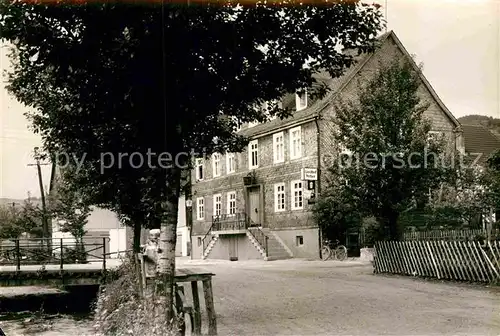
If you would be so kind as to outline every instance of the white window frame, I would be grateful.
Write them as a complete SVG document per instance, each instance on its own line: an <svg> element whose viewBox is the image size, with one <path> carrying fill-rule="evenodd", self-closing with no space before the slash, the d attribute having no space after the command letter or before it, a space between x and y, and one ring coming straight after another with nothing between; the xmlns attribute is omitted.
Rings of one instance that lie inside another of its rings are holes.
<svg viewBox="0 0 500 336"><path fill-rule="evenodd" d="M234 173L236 170L236 166L235 168L236 162L236 157L235 153L227 153L226 156L226 173L229 174Z"/></svg>
<svg viewBox="0 0 500 336"><path fill-rule="evenodd" d="M204 178L205 173L204 166L204 159L202 158L199 158L195 159L195 176L197 181L202 181ZM199 170L201 166L202 173L200 177L200 172Z"/></svg>
<svg viewBox="0 0 500 336"><path fill-rule="evenodd" d="M221 160L221 154L219 153L213 153L212 156L212 163L213 173L213 177L217 177L221 176Z"/></svg>
<svg viewBox="0 0 500 336"><path fill-rule="evenodd" d="M205 208L204 197L198 197L196 200L196 210L197 220L204 220L205 214Z"/></svg>
<svg viewBox="0 0 500 336"><path fill-rule="evenodd" d="M301 95L300 96L297 92L296 97L296 111L300 111L306 108L307 108L308 102L308 97L307 90L304 90ZM304 102L302 105L302 101L301 96L302 94L304 97Z"/></svg>
<svg viewBox="0 0 500 336"><path fill-rule="evenodd" d="M213 195L213 216L216 217L222 215L222 194L217 194ZM220 210L218 214L216 210ZM219 205L219 209L218 209L217 205Z"/></svg>
<svg viewBox="0 0 500 336"><path fill-rule="evenodd" d="M303 189L304 185L302 180L295 180L290 182L291 204L291 210L300 210L304 208L304 196ZM300 184L300 188L296 188L295 184ZM300 205L296 204L300 202ZM295 194L297 193L298 195Z"/></svg>
<svg viewBox="0 0 500 336"><path fill-rule="evenodd" d="M276 163L282 163L286 160L283 158L285 157L284 148L285 147L284 142L284 132L281 132L273 134L273 162ZM279 150L279 149L281 149L281 154ZM280 139L282 141L277 141Z"/></svg>
<svg viewBox="0 0 500 336"><path fill-rule="evenodd" d="M297 127L290 129L289 131L290 145L289 143L290 149L290 160L298 159L302 157L302 131L301 126L297 126ZM294 146L297 140L298 142L298 153L295 152L294 147ZM297 132L298 130L298 139L294 138L294 133Z"/></svg>
<svg viewBox="0 0 500 336"><path fill-rule="evenodd" d="M236 192L234 191L232 191L227 193L227 215L230 216L235 216L236 214ZM231 209L234 209L234 212L232 213L231 214ZM233 205L235 206L230 206Z"/></svg>
<svg viewBox="0 0 500 336"><path fill-rule="evenodd" d="M286 211L286 190L285 183L276 183L278 184L274 184L274 204L275 212L281 212ZM282 199L282 202L279 201ZM282 188L282 190L278 189Z"/></svg>
<svg viewBox="0 0 500 336"><path fill-rule="evenodd" d="M259 152L258 139L257 139L249 142L248 147L248 165L249 169L255 169L259 167ZM256 163L255 166L252 162L253 154L255 151L256 153ZM256 146L255 147L255 148L252 147Z"/></svg>

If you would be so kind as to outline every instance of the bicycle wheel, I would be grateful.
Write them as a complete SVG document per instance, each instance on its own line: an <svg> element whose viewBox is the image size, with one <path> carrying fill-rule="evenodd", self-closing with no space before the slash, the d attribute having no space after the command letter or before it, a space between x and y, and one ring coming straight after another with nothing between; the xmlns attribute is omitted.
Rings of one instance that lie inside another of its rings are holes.
<svg viewBox="0 0 500 336"><path fill-rule="evenodd" d="M329 259L331 255L331 249L327 246L323 246L321 250L321 256L323 261L325 261Z"/></svg>
<svg viewBox="0 0 500 336"><path fill-rule="evenodd" d="M345 246L341 245L337 247L335 251L336 259L340 261L344 261L347 257L347 249Z"/></svg>

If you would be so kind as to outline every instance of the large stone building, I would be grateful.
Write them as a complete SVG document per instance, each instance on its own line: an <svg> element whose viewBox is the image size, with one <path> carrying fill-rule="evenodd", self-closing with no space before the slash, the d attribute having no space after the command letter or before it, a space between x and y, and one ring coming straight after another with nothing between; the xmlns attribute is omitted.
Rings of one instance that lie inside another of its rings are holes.
<svg viewBox="0 0 500 336"><path fill-rule="evenodd" d="M193 258L206 258L240 260L245 259L274 259L291 257L319 258L320 234L311 212L312 206L308 200L313 190L317 196L321 191L321 186L324 182L321 169L323 159L340 148L333 141L334 125L332 119L334 111L332 104L336 99L354 94L361 83L366 82L377 68L399 57L406 57L417 67L410 56L394 33L390 32L380 37L380 45L374 53L358 56L357 63L340 78L332 79L327 75L319 75L321 81L327 82L331 90L324 99L315 101L304 95L292 95L283 99L282 105L296 107L296 113L284 120L276 119L260 124L246 124L238 131L252 139L243 153L215 154L209 159L197 159L192 175L192 207L193 215L192 244ZM432 122L433 132L446 135L455 147L462 149L460 124L444 105L422 74L421 97L430 103L425 115ZM310 182L316 179L314 189Z"/></svg>

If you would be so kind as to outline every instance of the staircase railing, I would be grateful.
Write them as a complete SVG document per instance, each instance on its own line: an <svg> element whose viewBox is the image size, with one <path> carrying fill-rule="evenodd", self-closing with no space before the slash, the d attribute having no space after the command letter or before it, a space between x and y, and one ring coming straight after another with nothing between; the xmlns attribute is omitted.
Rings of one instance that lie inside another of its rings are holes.
<svg viewBox="0 0 500 336"><path fill-rule="evenodd" d="M202 253L204 254L208 245L213 238L213 236L211 233L213 226L214 228L214 223L213 221L209 229L205 235L202 239L202 244L203 248Z"/></svg>
<svg viewBox="0 0 500 336"><path fill-rule="evenodd" d="M252 227L251 231L250 229L248 230L250 233L259 244L264 249L266 257L268 257L268 241L269 237L258 227Z"/></svg>

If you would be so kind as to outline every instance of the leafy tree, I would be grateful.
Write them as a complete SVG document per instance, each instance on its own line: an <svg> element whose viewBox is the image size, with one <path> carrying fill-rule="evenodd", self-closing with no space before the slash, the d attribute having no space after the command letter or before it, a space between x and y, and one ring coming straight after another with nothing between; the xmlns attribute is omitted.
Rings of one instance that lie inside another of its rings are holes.
<svg viewBox="0 0 500 336"><path fill-rule="evenodd" d="M27 233L31 236L38 237L43 237L43 230L42 219L43 211L39 207L34 205L30 199L24 201L23 205L19 208L15 207L0 206L0 237L6 239L19 238L23 233Z"/></svg>
<svg viewBox="0 0 500 336"><path fill-rule="evenodd" d="M339 130L335 135L335 143L343 144L352 154L339 156L328 170L329 179L325 187L325 201L340 204L348 204L348 215L355 211L357 217L375 217L382 228L388 228L389 239L399 239L402 234L400 219L401 214L413 208L422 209L429 200L429 190L435 190L454 175L453 170L441 164L446 152L444 139L427 140L430 124L423 115L429 105L420 100L418 92L420 81L418 73L406 59L399 59L387 65L381 65L371 79L360 90L352 100L339 101L336 107L335 122Z"/></svg>
<svg viewBox="0 0 500 336"><path fill-rule="evenodd" d="M247 140L233 131L237 124L254 120L265 121L268 115L288 116L292 111L280 108L274 100L306 88L312 96L323 96L328 89L314 79L313 74L325 69L335 78L353 63L353 57L338 52L338 45L366 52L373 50L378 30L382 27L382 16L378 6L349 1L319 2L317 6L299 5L299 1L291 0L278 4L261 3L245 6L230 1L214 1L207 5L178 6L169 4L136 6L115 3L45 6L19 1L5 1L1 3L0 37L13 45L14 68L9 79L9 89L20 101L36 110L32 116L34 127L43 137L45 149L52 155L66 153L83 161L71 182L90 202L114 210L134 223L162 223L161 245L163 252L160 262L167 300L167 319L172 316L172 299L178 202L183 171L190 169L192 157L227 151L241 151ZM149 162L139 162L147 153L155 153ZM256 108L266 101L271 101L267 111ZM68 164L78 166L72 158Z"/></svg>
<svg viewBox="0 0 500 336"><path fill-rule="evenodd" d="M62 232L69 232L75 239L80 246L83 242L83 237L86 233L85 226L88 221L87 219L91 211L90 207L79 194L72 190L71 185L62 177L58 177L56 184L50 199L50 211L53 218L57 220L61 224L60 228Z"/></svg>

